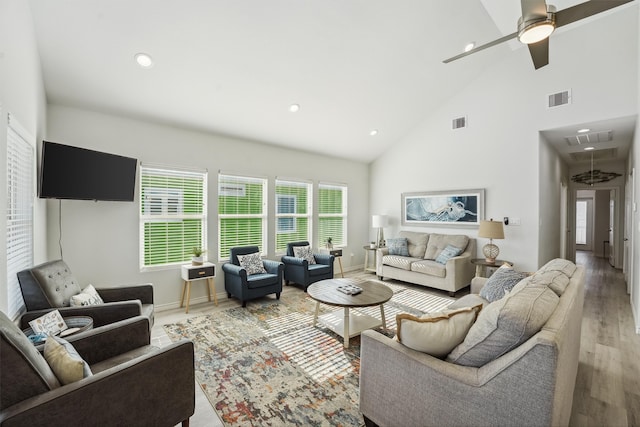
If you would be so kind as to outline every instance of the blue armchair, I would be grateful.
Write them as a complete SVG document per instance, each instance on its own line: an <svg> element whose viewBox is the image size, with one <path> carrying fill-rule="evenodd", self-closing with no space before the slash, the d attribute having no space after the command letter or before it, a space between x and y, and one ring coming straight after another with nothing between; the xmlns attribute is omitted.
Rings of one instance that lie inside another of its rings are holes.
<svg viewBox="0 0 640 427"><path fill-rule="evenodd" d="M224 273L225 283L225 289L229 298L233 296L239 299L242 303L242 307L246 307L247 300L258 298L274 293L276 294L276 298L279 299L282 291L284 265L280 262L269 260L261 260L266 273L248 274L246 269L241 267L238 255L246 255L259 252L258 246L248 246L246 247L238 247L230 249L231 263L226 263L221 267Z"/></svg>
<svg viewBox="0 0 640 427"><path fill-rule="evenodd" d="M316 264L310 264L305 258L296 258L294 255L294 247L301 246L309 246L309 242L303 241L299 242L287 243L287 254L280 259L284 264L284 278L287 285L291 282L302 285L305 291L310 284L321 280L332 279L334 275L334 256L329 254L313 254Z"/></svg>

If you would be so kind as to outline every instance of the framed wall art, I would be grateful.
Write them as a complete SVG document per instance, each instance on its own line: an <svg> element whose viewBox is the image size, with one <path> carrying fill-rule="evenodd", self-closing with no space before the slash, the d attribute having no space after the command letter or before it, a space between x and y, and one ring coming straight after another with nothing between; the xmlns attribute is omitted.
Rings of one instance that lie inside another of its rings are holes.
<svg viewBox="0 0 640 427"><path fill-rule="evenodd" d="M484 218L484 189L404 193L402 193L402 226L423 225L427 226L436 225L477 227Z"/></svg>

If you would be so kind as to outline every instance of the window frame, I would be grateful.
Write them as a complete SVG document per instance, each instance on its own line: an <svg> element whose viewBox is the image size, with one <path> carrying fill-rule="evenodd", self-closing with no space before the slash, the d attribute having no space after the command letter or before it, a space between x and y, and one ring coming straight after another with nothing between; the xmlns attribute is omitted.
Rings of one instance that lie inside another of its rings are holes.
<svg viewBox="0 0 640 427"><path fill-rule="evenodd" d="M327 237L332 237L332 242L335 247L344 247L348 246L348 185L340 183L320 182L318 185L318 238L321 244L325 243ZM323 190L332 190L341 190L341 212L322 213L324 209L323 204L325 201L321 194ZM342 235L340 239L333 235L323 235L323 219L328 219L330 218L342 218Z"/></svg>
<svg viewBox="0 0 640 427"><path fill-rule="evenodd" d="M312 241L311 237L313 226L313 185L311 181L301 179L277 177L275 181L275 198L276 202L275 215L275 239L274 246L276 255L281 255L286 253L287 248L286 244L290 242L299 241ZM278 213L278 197L295 197L295 213ZM281 232L279 226L279 221L286 218L292 218L294 225L294 230L287 232ZM289 236L281 238L279 236ZM300 227L306 227L301 230Z"/></svg>

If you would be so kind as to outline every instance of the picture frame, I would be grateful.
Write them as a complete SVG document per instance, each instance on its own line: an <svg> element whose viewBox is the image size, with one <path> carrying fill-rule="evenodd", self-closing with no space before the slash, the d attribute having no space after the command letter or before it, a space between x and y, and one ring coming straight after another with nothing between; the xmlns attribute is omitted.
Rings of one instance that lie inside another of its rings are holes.
<svg viewBox="0 0 640 427"><path fill-rule="evenodd" d="M469 190L460 190L402 193L402 226L444 226L467 227L478 227L481 220L484 220L484 189L473 189Z"/></svg>

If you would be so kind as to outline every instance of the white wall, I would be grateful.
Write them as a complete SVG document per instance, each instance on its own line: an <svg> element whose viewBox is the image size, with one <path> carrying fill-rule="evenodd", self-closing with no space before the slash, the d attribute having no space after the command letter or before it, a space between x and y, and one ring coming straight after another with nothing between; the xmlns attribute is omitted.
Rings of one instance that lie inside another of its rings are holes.
<svg viewBox="0 0 640 427"><path fill-rule="evenodd" d="M6 193L7 189L6 172L7 114L11 113L26 131L38 141L44 133L46 121L45 113L46 103L41 73L41 68L36 45L31 13L27 2L23 0L0 0L0 182L0 212L6 212ZM43 262L46 258L46 204L36 200L34 207L34 262ZM6 278L6 222L3 216L0 222L0 260L0 278ZM6 279L0 279L0 310L7 312L7 302Z"/></svg>
<svg viewBox="0 0 640 427"><path fill-rule="evenodd" d="M276 177L311 179L317 186L318 181L348 184L348 247L344 249L343 264L345 268L362 265L364 260L362 246L368 239L369 228L365 220L368 214L368 168L366 164L282 148L224 136L203 133L147 122L49 104L47 140L138 158L141 162L205 168L209 171L208 200L208 258L217 264L217 175L219 170L269 178L269 206L273 212L274 182ZM81 284L105 285L123 283L153 282L155 286L155 299L160 308L175 306L179 303L181 283L179 269L140 273L139 268L139 203L77 201L66 200L62 202L62 241L64 258ZM49 259L59 258L58 200L49 202ZM279 259L274 252L274 224L269 223L268 258ZM193 286L192 301L205 297L205 286ZM224 290L223 274L218 263L217 292L222 294Z"/></svg>
<svg viewBox="0 0 640 427"><path fill-rule="evenodd" d="M555 227L546 227L548 204L541 205L539 199L545 196L540 187L539 168L540 148L539 131L576 123L631 115L637 112L637 70L638 14L636 5L623 13L613 14L567 32L554 34L551 40L550 65L534 71L527 49L521 48L508 54L503 61L488 69L459 94L454 96L438 110L425 116L424 121L371 165L371 213L387 213L393 220L385 235L390 238L399 230L401 192L484 188L486 192L486 218L520 217L522 225L505 227L505 239L497 242L501 251L500 258L515 262L517 269L534 270L553 253L546 244L556 238ZM547 94L572 89L573 104L547 110ZM451 118L468 115L469 128L451 131ZM424 227L420 230L464 233L475 237L478 230ZM473 62L473 55L461 61L443 66L468 66L463 61ZM485 242L482 238L477 244L480 249ZM613 26L620 31L609 31Z"/></svg>

